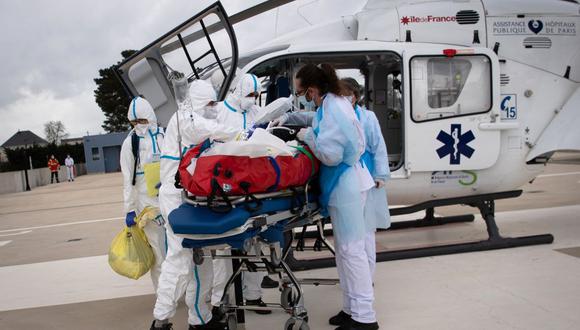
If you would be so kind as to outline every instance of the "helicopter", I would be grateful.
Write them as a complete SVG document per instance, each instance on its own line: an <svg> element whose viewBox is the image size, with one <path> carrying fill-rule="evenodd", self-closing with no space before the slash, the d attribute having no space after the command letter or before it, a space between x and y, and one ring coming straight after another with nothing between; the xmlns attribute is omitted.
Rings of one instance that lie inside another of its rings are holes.
<svg viewBox="0 0 580 330"><path fill-rule="evenodd" d="M263 91L260 101L263 105L276 98L293 94L292 79L300 67L307 63L331 63L340 77L353 77L364 87L363 102L378 118L389 154L391 177L386 187L390 205L403 205L390 208L391 216L426 210L424 219L393 223L392 229L440 225L474 220L473 215L440 218L435 216L434 209L441 206L466 205L478 208L487 227L488 240L379 252L377 261L552 243L554 236L547 234L519 237L502 237L495 219L495 200L521 196L521 186L540 176L553 153L560 150L580 150L580 6L575 0L425 0L311 1L269 0L229 17L220 1L216 2L165 34L118 65L115 70L130 97L142 94L154 107L161 124L166 124L177 108L167 74L175 70L186 73L190 80L209 79L218 70L224 77L218 100L223 100L237 78L243 73L253 73L261 80ZM277 30L286 25L286 32L244 53L239 50L234 26L269 12L277 16L275 24L263 28ZM321 258L314 260L294 260L294 268L305 269L332 266L334 258ZM321 237L304 232L297 250L304 249L304 238L317 237L313 249L320 249Z"/></svg>

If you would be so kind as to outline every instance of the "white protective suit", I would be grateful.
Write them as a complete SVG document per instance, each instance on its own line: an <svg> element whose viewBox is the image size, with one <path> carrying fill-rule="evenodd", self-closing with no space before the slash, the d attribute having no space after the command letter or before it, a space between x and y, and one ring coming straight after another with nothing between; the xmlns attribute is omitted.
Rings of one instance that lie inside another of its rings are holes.
<svg viewBox="0 0 580 330"><path fill-rule="evenodd" d="M124 192L124 208L126 214L133 211L138 215L147 206L159 207L158 198L149 196L147 190L144 173L145 164L159 161L164 136L162 128L157 127L157 120L153 109L149 102L143 98L137 97L129 104L128 117L130 121L137 119L148 119L148 125L138 124L129 134L122 144L120 159L120 163L123 176ZM151 269L151 276L155 290L157 289L162 263L165 258L166 246L164 224L151 221L143 228L155 255L155 263ZM135 133L139 138L139 157L135 174L135 185L132 184L135 162L132 150L132 137Z"/></svg>
<svg viewBox="0 0 580 330"><path fill-rule="evenodd" d="M239 129L251 129L256 120L263 118L265 114L274 112L282 114L292 108L291 98L280 98L265 107L260 107L255 104L257 97L246 97L250 94L259 95L261 91L261 86L256 76L252 74L244 74L238 82L234 90L227 96L225 101L218 103L216 117L218 123L231 127ZM214 279L214 292L212 298L212 304L218 305L223 293L223 289L232 271L229 260L223 259L216 259L214 262L214 272L216 275ZM245 300L256 300L262 297L261 282L266 273L264 272L243 272L243 295Z"/></svg>
<svg viewBox="0 0 580 330"><path fill-rule="evenodd" d="M336 260L343 297L343 308L356 322L367 323L377 322L373 307L374 295L368 254L371 253L366 230L364 211L367 194L374 184L369 171L361 165L361 157L365 149L365 135L361 124L357 118L350 102L343 97L329 93L324 97L322 105L318 108L312 124L305 135L305 141L322 164L320 172L321 194L320 202L327 210L332 222L335 241Z"/></svg>
<svg viewBox="0 0 580 330"><path fill-rule="evenodd" d="M161 159L161 185L159 194L161 214L167 219L170 212L182 205L181 190L175 187L175 175L178 169L180 158L188 149L208 139L226 141L233 139L242 130L220 125L204 118L199 114L205 112L205 106L211 101L215 101L216 95L212 86L204 81L194 81L190 87L190 96L192 109L181 109L171 118L167 128ZM188 317L189 324L194 325L205 324L211 320L211 311L210 296L213 280L213 269L211 260L205 260L202 265L193 265L193 259L192 250L183 248L182 243L183 239L174 234L168 222L166 226L168 251L163 266L158 288L154 314L155 320L167 320L175 315L178 301L185 292L185 301L189 308ZM181 144L178 138L178 125L181 135Z"/></svg>
<svg viewBox="0 0 580 330"><path fill-rule="evenodd" d="M74 160L70 155L65 158L65 163L67 175L67 180L70 181L74 181Z"/></svg>

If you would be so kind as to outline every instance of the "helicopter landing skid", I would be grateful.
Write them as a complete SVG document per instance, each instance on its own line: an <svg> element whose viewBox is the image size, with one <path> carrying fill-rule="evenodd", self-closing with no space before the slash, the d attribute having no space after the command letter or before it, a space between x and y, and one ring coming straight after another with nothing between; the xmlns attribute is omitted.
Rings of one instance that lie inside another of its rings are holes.
<svg viewBox="0 0 580 330"><path fill-rule="evenodd" d="M554 239L553 235L546 234L518 237L503 237L500 233L495 218L495 200L520 197L522 190L505 192L430 201L412 206L392 209L391 215L409 214L423 210L427 210L427 215L425 219L409 221L401 228L432 226L421 222L429 221L429 214L434 207L461 204L465 204L478 208L485 222L488 235L486 240L462 243L442 245L400 250L378 252L376 261L379 262L433 256L501 249L552 243ZM335 263L334 257L304 260L295 258L291 250L287 257L286 261L294 270L303 270L334 267ZM445 223L471 221L468 216L453 217L451 221ZM434 225L444 224L440 222Z"/></svg>
<svg viewBox="0 0 580 330"><path fill-rule="evenodd" d="M425 209L425 215L423 218L415 220L410 220L391 222L391 226L387 229L377 229L377 232L381 232L404 229L440 226L455 223L472 222L476 219L473 214L467 214L463 215L439 217L435 216L434 206L429 208ZM316 231L309 231L302 233L295 233L294 238L298 240L303 239L318 239L320 234ZM333 236L332 229L324 229L324 236ZM391 210L391 216L397 215L401 214L394 214Z"/></svg>
<svg viewBox="0 0 580 330"><path fill-rule="evenodd" d="M380 232L389 230L395 230L412 228L416 228L438 226L455 223L469 222L473 222L475 218L473 214L460 215L456 216L451 216L439 217L435 216L435 207L430 207L425 210L425 217L421 219L415 220L400 221L392 222L389 229L379 229ZM397 215L395 214L391 213L391 215Z"/></svg>

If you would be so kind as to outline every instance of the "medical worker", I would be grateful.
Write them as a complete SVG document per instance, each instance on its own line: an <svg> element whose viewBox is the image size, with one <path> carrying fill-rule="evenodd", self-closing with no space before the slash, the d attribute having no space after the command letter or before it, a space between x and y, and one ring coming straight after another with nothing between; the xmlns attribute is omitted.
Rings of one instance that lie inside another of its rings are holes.
<svg viewBox="0 0 580 330"><path fill-rule="evenodd" d="M130 103L128 111L128 119L134 127L122 144L120 159L121 170L123 175L124 193L124 208L126 215L125 221L127 226L134 226L136 217L146 206L158 207L158 197L149 193L147 189L147 184L144 173L147 164L158 162L161 154L161 147L163 143L163 129L157 126L157 120L153 108L147 100L141 97L136 97ZM165 229L162 223L151 221L144 227L144 231L151 246L155 257L155 263L152 267L150 273L154 288L157 289L162 263L165 258Z"/></svg>
<svg viewBox="0 0 580 330"><path fill-rule="evenodd" d="M167 244L167 255L162 267L162 271L157 291L157 299L154 311L155 320L150 329L171 329L173 325L169 321L175 314L179 299L185 293L185 301L189 308L188 315L189 329L223 329L224 325L212 317L210 298L213 280L213 269L211 260L207 260L200 265L194 265L192 251L182 247L182 239L174 234L169 224L166 222ZM170 212L182 205L181 190L175 187L175 179L181 157L186 153L188 149L208 139L226 141L233 139L243 130L220 125L213 121L205 119L201 115L215 106L216 94L210 83L200 80L193 82L189 88L189 97L172 117L167 128L161 159L161 185L159 193L160 207L163 217L167 219Z"/></svg>
<svg viewBox="0 0 580 330"><path fill-rule="evenodd" d="M225 101L218 103L215 117L218 123L231 127L246 130L251 129L256 121L265 114L269 112L277 112L282 110L282 113L291 109L291 102L292 98L280 98L269 105L265 107L261 107L256 104L261 92L261 85L256 76L252 74L244 74L240 78L234 90L227 96ZM266 273L264 272L243 272L243 295L247 305L253 305L263 307L267 306L262 300L262 290L261 285ZM223 289L231 272L228 268L227 264L230 260L222 259L217 259L214 261L216 278L214 294L212 300L215 306L217 305L223 293ZM263 314L270 314L271 310L257 310L256 313ZM271 281L266 281L265 286L273 286Z"/></svg>
<svg viewBox="0 0 580 330"><path fill-rule="evenodd" d="M372 274L369 264L364 208L367 193L375 185L371 174L361 163L361 157L365 150L365 133L349 101L340 95L341 91L334 67L327 64L316 65L308 63L298 71L294 80L295 90L300 102L307 108L314 105L317 110L311 127L300 130L297 137L306 143L321 162L320 177L321 195L319 199L324 213L330 216L332 222L338 273L343 294L343 309L351 313L352 320L342 325L338 329L379 329L373 306L374 298Z"/></svg>
<svg viewBox="0 0 580 330"><path fill-rule="evenodd" d="M234 90L228 95L224 101L219 103L216 109L216 119L218 122L228 126L244 129L250 129L258 116L261 115L262 108L255 104L261 92L261 86L256 76L252 74L244 74L239 80Z"/></svg>
<svg viewBox="0 0 580 330"><path fill-rule="evenodd" d="M67 154L67 156L65 159L65 163L67 174L67 178L68 182L74 181L74 159L69 155L71 154Z"/></svg>
<svg viewBox="0 0 580 330"><path fill-rule="evenodd" d="M377 228L386 229L390 226L390 219L386 193L384 186L386 182L390 177L390 170L388 164L388 158L386 145L382 133L380 125L376 116L373 111L365 109L358 105L362 89L356 80L352 78L343 78L341 81L342 93L351 103L356 114L361 123L365 133L366 147L362 157L364 164L372 175L375 185L368 193L365 208L365 217L366 231L365 248L371 274L374 277L376 261L376 253L375 234ZM349 309L340 312L328 321L333 325L341 325L351 321L351 317Z"/></svg>

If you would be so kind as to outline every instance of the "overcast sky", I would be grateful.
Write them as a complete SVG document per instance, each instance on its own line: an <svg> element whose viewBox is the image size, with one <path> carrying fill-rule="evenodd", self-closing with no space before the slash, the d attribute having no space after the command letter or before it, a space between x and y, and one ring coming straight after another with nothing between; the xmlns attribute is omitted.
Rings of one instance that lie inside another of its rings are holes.
<svg viewBox="0 0 580 330"><path fill-rule="evenodd" d="M100 133L104 116L94 101L93 91L97 87L92 80L98 76L98 69L110 66L121 59L120 51L127 49L139 49L215 1L211 0L161 0L93 1L65 0L45 1L41 0L11 1L0 1L0 42L2 49L0 55L3 71L0 77L0 145L18 130L30 130L44 138L43 123L52 120L62 120L71 137ZM226 11L231 14L257 4L261 0L223 0ZM244 47L244 38L240 38L240 48Z"/></svg>
<svg viewBox="0 0 580 330"><path fill-rule="evenodd" d="M61 120L71 137L104 133L101 127L105 116L94 101L95 84L93 79L98 77L98 70L112 65L121 60L120 51L128 49L140 49L214 2L216 0L125 0L121 1L55 0L51 1L41 0L12 1L2 0L0 4L0 61L3 71L0 78L0 145L19 130L30 130L44 138L43 124L51 120ZM365 4L367 0L299 0L285 6L280 12L270 11L234 26L240 52L248 51L271 39L302 27L353 14ZM265 0L221 0L227 13L231 15L260 3Z"/></svg>

